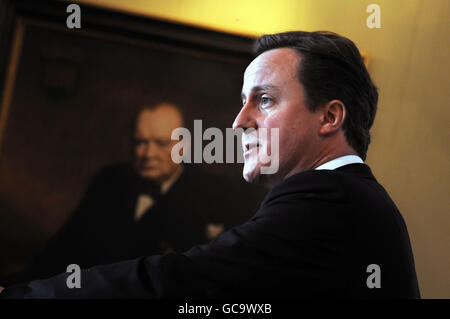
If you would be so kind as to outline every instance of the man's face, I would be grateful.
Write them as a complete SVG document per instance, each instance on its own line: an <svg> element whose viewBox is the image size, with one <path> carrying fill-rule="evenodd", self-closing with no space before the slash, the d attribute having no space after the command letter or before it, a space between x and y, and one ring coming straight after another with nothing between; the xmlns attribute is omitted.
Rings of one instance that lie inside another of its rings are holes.
<svg viewBox="0 0 450 319"><path fill-rule="evenodd" d="M262 128L268 128L267 138L258 138L256 146L252 147L255 143L248 134L243 134L244 162L243 176L249 182L261 183L271 187L293 174L313 168L318 156L320 140L318 133L320 120L320 112L312 113L305 104L305 95L303 87L297 79L298 68L301 58L293 49L281 48L265 52L252 61L245 71L242 93L243 107L233 123L233 128L254 128L257 132ZM259 154L263 151L270 155L271 147L271 128L279 128L279 169L277 173L270 175L261 175L261 168L263 164L260 160L253 161L255 153Z"/></svg>
<svg viewBox="0 0 450 319"><path fill-rule="evenodd" d="M148 110L144 109L139 115L135 124L134 141L134 165L137 172L142 178L154 181L158 183L162 183L171 177L179 166L179 164L174 163L171 158L171 151L176 142L171 140L171 134L174 129L182 126L182 122L181 115L172 106L162 105L152 110Z"/></svg>

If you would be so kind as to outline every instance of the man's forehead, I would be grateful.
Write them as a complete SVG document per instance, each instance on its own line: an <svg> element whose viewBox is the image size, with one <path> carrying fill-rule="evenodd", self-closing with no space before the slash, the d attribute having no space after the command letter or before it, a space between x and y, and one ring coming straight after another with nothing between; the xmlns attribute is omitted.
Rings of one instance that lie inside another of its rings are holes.
<svg viewBox="0 0 450 319"><path fill-rule="evenodd" d="M300 61L300 57L295 50L288 48L280 48L276 49L270 50L261 54L252 61L246 69L244 73L244 80L255 80L270 76L274 74L274 72L285 77L296 76L298 65Z"/></svg>
<svg viewBox="0 0 450 319"><path fill-rule="evenodd" d="M165 108L157 108L153 110L146 109L142 110L137 119L136 128L138 132L161 136L170 136L173 129L182 126L182 121L181 116L178 111L170 108Z"/></svg>

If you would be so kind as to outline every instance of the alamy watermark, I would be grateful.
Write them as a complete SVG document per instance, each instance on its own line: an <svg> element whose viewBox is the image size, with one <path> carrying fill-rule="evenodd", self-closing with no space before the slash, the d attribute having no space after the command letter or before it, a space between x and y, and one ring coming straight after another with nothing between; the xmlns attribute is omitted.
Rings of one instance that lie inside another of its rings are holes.
<svg viewBox="0 0 450 319"><path fill-rule="evenodd" d="M371 4L367 6L366 11L367 13L371 13L367 18L366 23L367 27L371 29L376 28L381 28L381 9L379 5L377 4Z"/></svg>
<svg viewBox="0 0 450 319"><path fill-rule="evenodd" d="M225 136L219 128L212 127L206 129L203 133L202 120L194 120L194 131L192 135L188 128L181 127L174 129L171 135L171 139L180 141L172 148L171 155L172 161L176 163L200 163L204 162L209 164L214 163L242 163L247 162L254 163L261 162L261 174L273 174L279 171L279 128L273 128L270 129L264 128L255 129L249 128L245 130L241 128L234 129L230 128L225 128ZM211 141L203 148L203 141ZM237 148L234 141L237 140Z"/></svg>
<svg viewBox="0 0 450 319"><path fill-rule="evenodd" d="M366 272L371 274L366 278L366 284L369 289L377 288L381 288L381 267L377 264L371 264L366 267ZM81 288L81 270L79 265L75 264L71 264L67 266L66 272L69 274L66 280L66 284L69 289L77 288Z"/></svg>
<svg viewBox="0 0 450 319"><path fill-rule="evenodd" d="M69 4L66 9L66 12L71 14L66 18L66 24L69 29L77 29L81 28L81 7L77 4ZM366 9L366 12L371 14L366 18L366 24L368 28L372 29L377 28L381 28L381 7L377 4L369 4Z"/></svg>
<svg viewBox="0 0 450 319"><path fill-rule="evenodd" d="M66 284L69 289L77 288L81 288L81 270L79 265L75 264L70 264L69 266L68 264L66 271L69 275L66 280Z"/></svg>
<svg viewBox="0 0 450 319"><path fill-rule="evenodd" d="M369 266L368 264L366 271L367 273L371 273L368 277L366 281L366 284L369 289L377 288L381 288L381 269L379 265L375 264L370 264Z"/></svg>
<svg viewBox="0 0 450 319"><path fill-rule="evenodd" d="M69 29L73 29L75 28L80 29L81 27L81 9L79 5L77 4L71 4L67 6L66 11L66 12L71 14L66 18L66 24Z"/></svg>

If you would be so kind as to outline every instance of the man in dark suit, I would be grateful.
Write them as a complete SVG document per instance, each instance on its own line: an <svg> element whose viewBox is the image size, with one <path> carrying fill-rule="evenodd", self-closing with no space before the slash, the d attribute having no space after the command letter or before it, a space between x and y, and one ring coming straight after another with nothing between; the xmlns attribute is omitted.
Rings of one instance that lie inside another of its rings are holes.
<svg viewBox="0 0 450 319"><path fill-rule="evenodd" d="M146 255L160 254L172 251L182 252L195 245L205 243L212 239L225 229L235 225L238 219L232 216L229 211L242 209L233 204L233 199L240 196L233 190L233 185L223 178L207 174L198 168L175 163L171 160L171 150L176 141L171 140L172 129L183 126L183 117L181 111L177 106L165 102L141 108L136 117L133 128L133 163L124 163L106 166L96 174L79 206L59 232L49 242L35 260L31 278L45 278L66 271L68 264L76 264L84 268L102 264L107 264ZM248 213L257 207L249 201L246 208Z"/></svg>
<svg viewBox="0 0 450 319"><path fill-rule="evenodd" d="M384 189L376 180L368 166L363 163L370 142L369 131L375 117L378 95L357 48L350 40L330 32L290 32L264 36L257 41L256 50L257 56L245 70L242 94L243 106L233 125L234 129L268 129L269 135L265 137L243 134L243 143L245 151L244 177L247 181L261 183L271 188L257 213L247 222L224 233L210 244L196 246L185 252L146 257L81 271L81 288L69 289L66 284L66 274L5 289L6 297L68 298L129 297L249 297L296 298L300 297L365 298L420 298L411 246L406 227L399 211ZM265 163L258 155L278 150L279 169L271 174L262 174ZM279 140L271 138L275 131L279 136Z"/></svg>

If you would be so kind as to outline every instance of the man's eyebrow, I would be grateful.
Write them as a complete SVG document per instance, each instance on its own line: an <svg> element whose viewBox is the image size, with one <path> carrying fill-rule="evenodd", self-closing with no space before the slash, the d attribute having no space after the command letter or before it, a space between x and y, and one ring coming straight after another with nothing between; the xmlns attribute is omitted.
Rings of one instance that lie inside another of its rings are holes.
<svg viewBox="0 0 450 319"><path fill-rule="evenodd" d="M271 85L259 85L261 86L256 86L252 88L251 92L255 93L263 91L274 91L278 92L279 90L279 88L275 86ZM243 99L246 97L244 93L245 92L241 92L241 99Z"/></svg>

